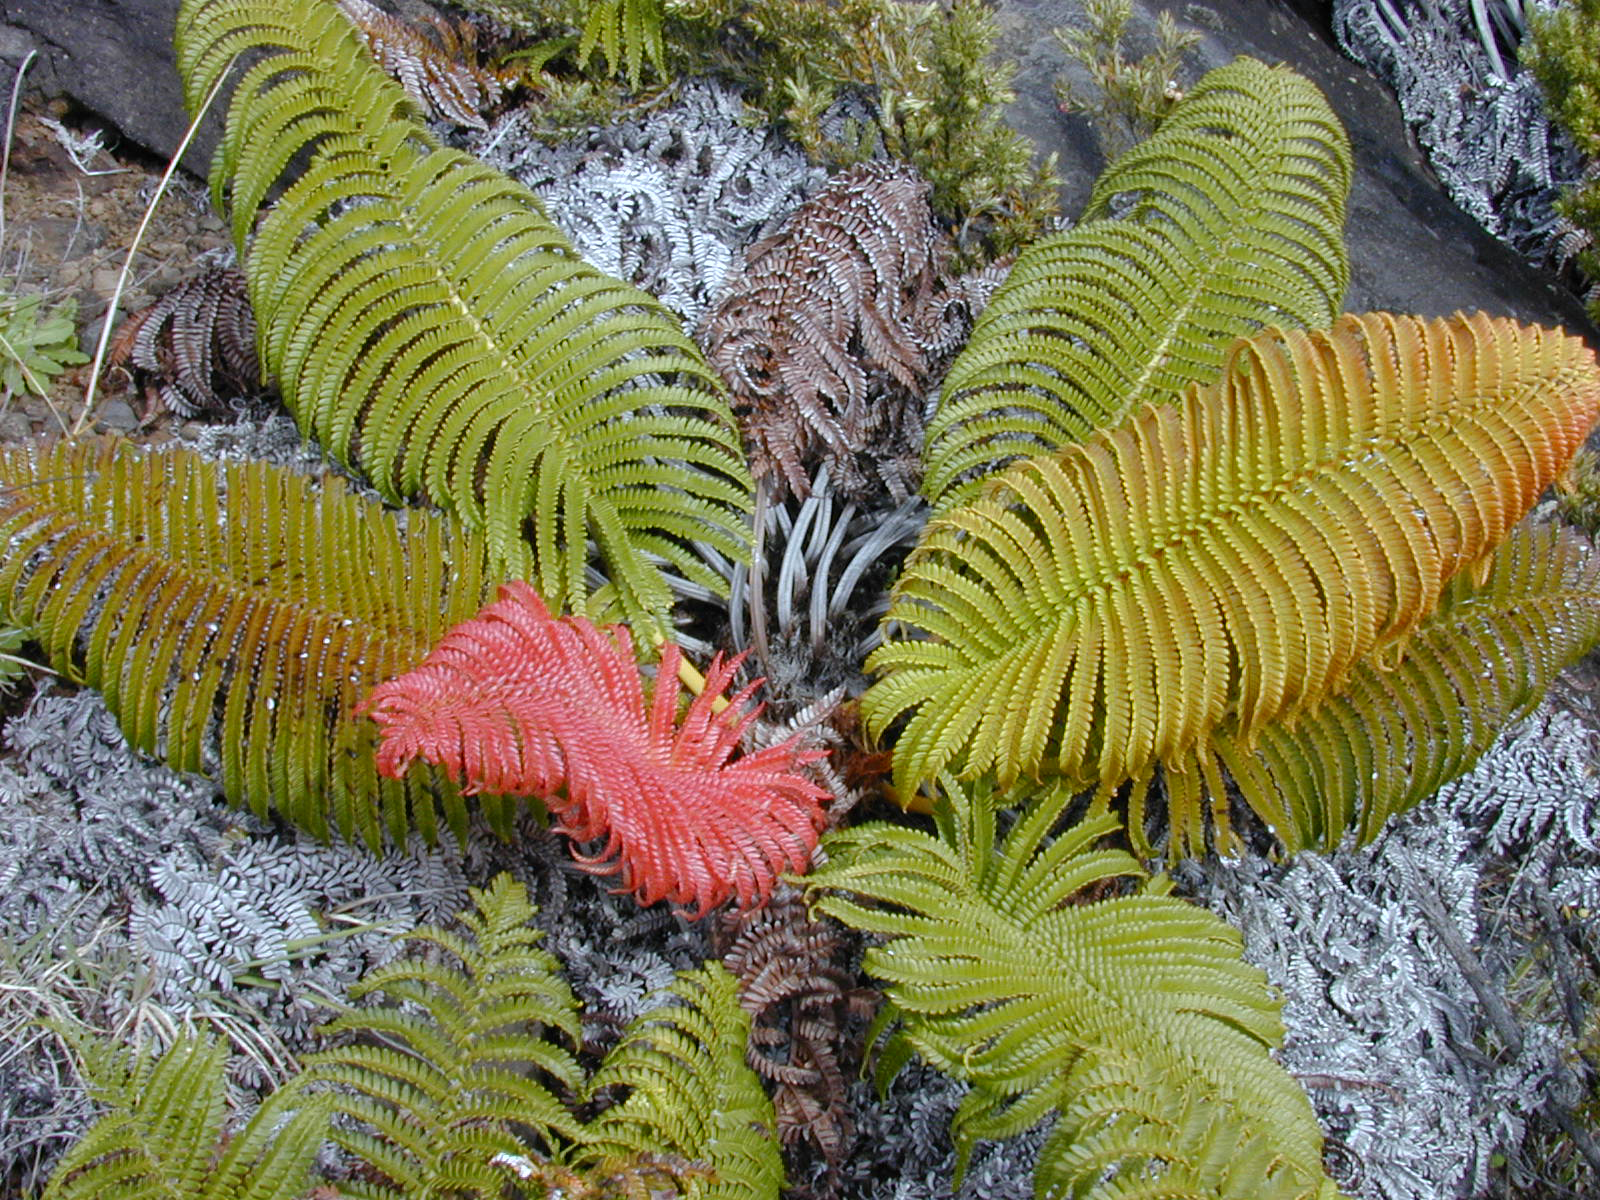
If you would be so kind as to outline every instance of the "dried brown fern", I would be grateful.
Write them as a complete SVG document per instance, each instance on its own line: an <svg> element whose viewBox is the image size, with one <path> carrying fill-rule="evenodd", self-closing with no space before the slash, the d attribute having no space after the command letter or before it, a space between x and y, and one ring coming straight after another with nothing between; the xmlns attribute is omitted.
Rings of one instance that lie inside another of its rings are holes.
<svg viewBox="0 0 1600 1200"><path fill-rule="evenodd" d="M128 369L145 397L147 416L158 403L185 419L222 408L229 398L258 394L264 390L256 349L256 325L242 274L233 268L210 268L178 285L156 302L128 318L119 329L107 360L108 367Z"/></svg>
<svg viewBox="0 0 1600 1200"><path fill-rule="evenodd" d="M877 999L876 991L862 987L847 968L851 950L847 932L831 919L812 920L798 892L782 884L767 904L746 913L728 913L718 923L724 965L739 981L740 1002L753 1021L746 1060L771 1090L780 1139L791 1162L791 1179L805 1176L792 1168L797 1156L818 1158L826 1168L822 1195L832 1191L850 1142L852 1130L848 1093L853 1059L859 1048L850 1021L869 1017Z"/></svg>
<svg viewBox="0 0 1600 1200"><path fill-rule="evenodd" d="M772 235L751 247L720 304L703 325L701 343L710 361L729 384L758 478L766 478L774 495L807 495L811 470L825 460L838 490L854 499L885 485L898 499L914 489L920 470L923 395L934 361L952 340L947 331L951 303L944 276L952 249L931 218L928 183L904 164L869 161L843 172Z"/></svg>
<svg viewBox="0 0 1600 1200"><path fill-rule="evenodd" d="M383 11L367 0L338 0L339 6L352 21L375 59L430 114L467 127L487 129L482 113L497 104L507 90L520 80L519 72L480 63L475 26L432 16L424 24L414 25Z"/></svg>

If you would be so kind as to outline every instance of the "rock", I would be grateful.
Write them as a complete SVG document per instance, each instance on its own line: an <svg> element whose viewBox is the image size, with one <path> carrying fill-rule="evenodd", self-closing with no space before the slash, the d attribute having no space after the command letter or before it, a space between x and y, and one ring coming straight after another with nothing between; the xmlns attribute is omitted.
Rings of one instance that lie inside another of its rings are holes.
<svg viewBox="0 0 1600 1200"><path fill-rule="evenodd" d="M129 433L138 428L139 418L130 405L122 399L112 399L101 405L97 415L99 429L125 433Z"/></svg>
<svg viewBox="0 0 1600 1200"><path fill-rule="evenodd" d="M1215 0L1211 5L1135 0L1135 29L1148 30L1163 7L1172 11L1181 26L1203 34L1203 42L1189 57L1191 79L1242 54L1293 67L1320 87L1350 134L1357 168L1345 226L1353 273L1344 304L1347 311L1402 311L1429 316L1476 310L1541 324L1564 325L1600 347L1600 336L1575 297L1488 234L1447 197L1423 159L1402 120L1393 95L1364 68L1343 56L1333 43L1323 0ZM1068 63L1050 30L1064 23L1072 10L1055 0L1000 0L1001 51L1020 63L1010 120L1043 151L1059 154L1064 213L1076 215L1103 163L1086 119L1062 114L1055 104L1054 79Z"/></svg>
<svg viewBox="0 0 1600 1200"><path fill-rule="evenodd" d="M124 139L168 159L177 148L189 124L176 71L172 40L180 0L0 0L0 62L12 76L31 49L39 53L25 77L29 88L51 97L65 97L112 124ZM184 160L185 166L203 177L221 131L220 114L211 114Z"/></svg>
<svg viewBox="0 0 1600 1200"><path fill-rule="evenodd" d="M1205 36L1194 56L1195 74L1242 54L1288 63L1320 85L1350 132L1358 165L1347 227L1353 270L1346 307L1352 310L1390 309L1432 315L1475 309L1541 323L1564 324L1600 343L1576 299L1484 232L1446 197L1413 144L1391 94L1364 69L1342 56L1332 43L1324 0L1215 0L1212 5L1136 0L1136 23L1147 28L1163 6ZM31 86L69 98L110 122L127 138L165 157L172 154L187 125L171 47L177 0L0 0L0 61L15 67L30 47L41 52L28 77ZM1003 52L1021 63L1012 122L1041 148L1060 155L1065 213L1076 213L1103 163L1086 121L1058 112L1052 85L1067 61L1049 31L1074 11L1059 0L999 0ZM215 116L184 162L202 174L217 136Z"/></svg>

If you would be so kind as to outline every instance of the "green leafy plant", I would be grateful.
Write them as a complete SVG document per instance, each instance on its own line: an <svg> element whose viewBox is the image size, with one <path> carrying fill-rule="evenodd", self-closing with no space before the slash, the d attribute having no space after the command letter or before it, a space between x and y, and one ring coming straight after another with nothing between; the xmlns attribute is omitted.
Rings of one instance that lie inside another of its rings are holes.
<svg viewBox="0 0 1600 1200"><path fill-rule="evenodd" d="M96 1100L108 1110L62 1158L43 1193L44 1200L120 1200L158 1196L176 1200L290 1200L305 1195L313 1162L328 1128L329 1110L325 1100L291 1099L280 1092L261 1105L242 1130L227 1134L226 1045L214 1036L187 1030L158 1058L147 1047L135 1050L75 1038L76 1055Z"/></svg>
<svg viewBox="0 0 1600 1200"><path fill-rule="evenodd" d="M1520 48L1521 63L1535 75L1545 95L1546 106L1553 120L1565 130L1589 163L1585 181L1568 190L1557 203L1558 212L1588 239L1576 257L1579 267L1595 285L1588 301L1591 316L1600 321L1600 172L1600 89L1600 0L1571 0L1548 10L1530 6L1527 15L1527 35Z"/></svg>
<svg viewBox="0 0 1600 1200"><path fill-rule="evenodd" d="M38 294L18 295L0 286L0 386L6 398L22 392L48 398L52 383L67 367L89 361L79 349L76 330L76 299L62 300L47 312L43 310L44 297Z"/></svg>
<svg viewBox="0 0 1600 1200"><path fill-rule="evenodd" d="M1344 130L1313 84L1290 71L1241 58L1206 75L1155 136L1121 156L1097 181L1080 222L1069 232L1040 239L1023 251L946 376L926 438L924 492L939 511L974 496L985 479L1014 458L1054 452L1194 383L1214 380L1232 339L1271 324L1322 326L1336 317L1349 272L1341 231L1353 164Z"/></svg>
<svg viewBox="0 0 1600 1200"><path fill-rule="evenodd" d="M354 1000L382 997L381 1003L350 1007L324 1028L341 1043L305 1057L303 1071L264 1103L243 1130L224 1140L226 1052L215 1039L185 1035L158 1059L82 1043L78 1049L108 1111L61 1162L45 1193L46 1200L121 1200L158 1195L181 1200L296 1200L305 1195L316 1150L330 1138L359 1166L337 1182L338 1194L379 1200L550 1195L542 1184L594 1199L670 1194L685 1200L770 1200L783 1183L770 1105L743 1057L748 1025L731 976L714 964L680 974L664 1004L640 1016L587 1080L576 1055L580 1034L577 1000L529 921L535 914L522 885L501 874L459 918L463 932L428 926L402 936L429 953L401 957L367 975L350 990ZM587 1122L578 1115L580 1105L600 1110Z"/></svg>
<svg viewBox="0 0 1600 1200"><path fill-rule="evenodd" d="M400 959L367 975L351 996L384 998L382 1003L350 1008L327 1027L328 1033L360 1035L354 1041L308 1057L295 1089L316 1093L353 1123L336 1125L333 1139L368 1168L369 1181L354 1192L378 1200L403 1196L497 1197L518 1177L534 1181L561 1167L587 1177L681 1171L679 1196L712 1200L749 1200L776 1195L782 1180L771 1107L743 1058L749 1020L738 1004L731 976L714 964L678 976L670 1002L639 1017L587 1081L575 1054L580 1038L578 1006L553 957L538 948L541 935L526 924L535 913L522 886L503 874L486 890L472 892L478 911L462 913L463 935L428 926L403 936L434 952ZM579 1120L574 1103L604 1101L613 1101L590 1122Z"/></svg>
<svg viewBox="0 0 1600 1200"><path fill-rule="evenodd" d="M1132 0L1082 0L1083 24L1058 28L1052 33L1064 51L1088 73L1090 91L1082 91L1063 76L1055 85L1062 111L1084 113L1092 120L1103 152L1111 158L1151 135L1179 98L1177 80L1183 54L1201 41L1197 33L1180 31L1170 13L1163 9L1157 20L1154 46L1140 58L1129 58L1123 42L1133 13Z"/></svg>
<svg viewBox="0 0 1600 1200"><path fill-rule="evenodd" d="M592 600L586 574L591 540L611 575L594 602L660 634L671 603L664 567L715 591L726 587L692 547L698 541L736 559L746 554L751 486L721 384L670 314L652 296L585 266L526 189L464 155L436 147L399 86L382 74L333 0L186 0L178 18L178 62L193 106L242 53L254 60L238 81L212 175L214 198L227 197L259 328L261 354L301 427L341 461L366 473L386 498L427 497L485 534L496 559L507 563L531 544L537 589L559 607L582 611ZM256 227L257 208L304 150L311 159Z"/></svg>
<svg viewBox="0 0 1600 1200"><path fill-rule="evenodd" d="M1241 957L1239 935L1216 916L1169 895L1124 851L1095 848L1118 825L1107 815L1092 817L1051 837L1071 792L1052 788L1027 803L1004 838L998 832L996 810L1016 803L980 781L968 791L946 776L934 812L934 833L876 822L825 835L827 862L806 880L815 907L884 941L867 951L863 968L883 983L909 1047L940 1069L973 1084L952 1122L963 1164L976 1139L1010 1136L1058 1114L1035 1173L1037 1196L1328 1197L1337 1193L1320 1166L1321 1134L1303 1090L1268 1054L1282 1037L1277 1004L1262 973ZM1112 897L1085 903L1083 891L1110 888ZM885 1056L891 1070L905 1057Z"/></svg>

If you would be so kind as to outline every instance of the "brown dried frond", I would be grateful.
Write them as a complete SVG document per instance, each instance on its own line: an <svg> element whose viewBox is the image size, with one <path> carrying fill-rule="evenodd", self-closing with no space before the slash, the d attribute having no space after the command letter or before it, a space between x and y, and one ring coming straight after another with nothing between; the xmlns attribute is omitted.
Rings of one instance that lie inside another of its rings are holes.
<svg viewBox="0 0 1600 1200"><path fill-rule="evenodd" d="M884 485L899 499L914 491L920 469L923 394L935 361L948 342L945 273L952 252L949 240L933 221L928 201L931 186L908 166L875 160L843 171L771 236L753 245L727 287L726 297L705 323L701 340L708 358L729 384L758 478L767 477L775 495L807 495L811 470L825 460L841 493L862 500Z"/></svg>
<svg viewBox="0 0 1600 1200"><path fill-rule="evenodd" d="M260 394L264 389L256 348L256 326L243 275L233 268L209 268L177 285L153 304L127 318L117 332L106 365L129 369L145 397L148 412L158 402L175 414L187 418L224 408L228 398Z"/></svg>
<svg viewBox="0 0 1600 1200"><path fill-rule="evenodd" d="M489 128L481 113L497 104L519 77L516 71L480 64L475 26L435 16L416 26L388 13L366 0L337 0L381 67L398 80L407 93L431 114L457 124L482 130Z"/></svg>
<svg viewBox="0 0 1600 1200"><path fill-rule="evenodd" d="M740 1001L753 1020L747 1059L772 1092L780 1139L791 1162L820 1159L826 1170L821 1195L833 1192L853 1132L847 1091L859 1047L851 1019L866 1020L875 1006L877 993L861 986L848 968L851 949L845 929L829 919L811 920L798 891L784 884L766 905L742 914L726 913L717 924L724 965L740 982ZM791 1179L806 1178L804 1169L790 1169Z"/></svg>

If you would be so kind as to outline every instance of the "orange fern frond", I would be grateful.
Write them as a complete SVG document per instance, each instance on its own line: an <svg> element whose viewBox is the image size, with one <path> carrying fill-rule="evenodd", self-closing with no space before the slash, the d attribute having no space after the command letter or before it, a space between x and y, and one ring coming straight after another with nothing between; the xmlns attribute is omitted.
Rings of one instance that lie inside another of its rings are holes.
<svg viewBox="0 0 1600 1200"><path fill-rule="evenodd" d="M591 870L620 874L622 887L647 905L664 898L703 913L734 896L742 908L764 900L783 869L804 870L821 826L824 790L793 769L822 755L787 742L728 761L760 706L746 708L756 684L737 692L720 713L714 708L741 661L714 658L703 689L677 723L679 648L664 645L654 694L647 704L628 630L620 625L601 627L580 616L553 617L534 588L521 581L503 585L498 600L450 631L418 668L376 687L360 709L380 724L379 770L398 778L419 757L451 771L469 789L542 797L560 830L575 841L606 840L598 855L573 855Z"/></svg>

